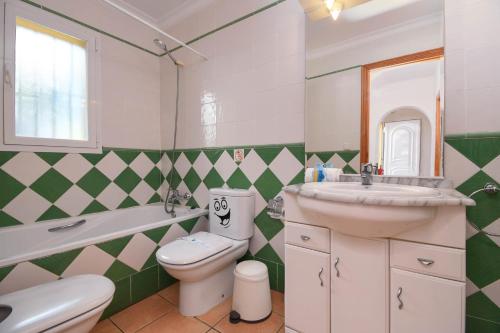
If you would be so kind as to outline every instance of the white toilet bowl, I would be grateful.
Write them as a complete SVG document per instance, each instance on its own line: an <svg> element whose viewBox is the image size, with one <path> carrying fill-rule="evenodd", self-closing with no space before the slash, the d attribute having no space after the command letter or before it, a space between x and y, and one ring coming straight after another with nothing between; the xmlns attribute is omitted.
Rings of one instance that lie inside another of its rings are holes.
<svg viewBox="0 0 500 333"><path fill-rule="evenodd" d="M94 327L105 309L111 302L115 289L114 284L105 277L97 275L80 275L51 282L0 296L0 305L10 308L11 312L0 322L0 332L11 333L30 333L40 332L53 333L57 332L72 333L87 333Z"/></svg>
<svg viewBox="0 0 500 333"><path fill-rule="evenodd" d="M183 237L160 248L156 255L158 262L172 276L180 280L179 311L185 316L195 316L203 314L232 295L234 278L233 272L236 264L236 260L242 257L248 249L249 240L235 240L225 237L205 232L199 232L192 235Z"/></svg>

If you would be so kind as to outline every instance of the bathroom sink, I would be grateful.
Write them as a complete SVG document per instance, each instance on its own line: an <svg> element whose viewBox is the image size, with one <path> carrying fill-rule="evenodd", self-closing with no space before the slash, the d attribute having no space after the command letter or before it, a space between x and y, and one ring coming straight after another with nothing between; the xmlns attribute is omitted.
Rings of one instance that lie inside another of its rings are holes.
<svg viewBox="0 0 500 333"><path fill-rule="evenodd" d="M414 186L378 183L366 186L359 183L336 182L334 183L308 183L301 186L297 198L297 203L303 211L313 215L316 222L342 233L363 237L390 237L432 221L436 213L438 203L442 197L442 193L438 189Z"/></svg>

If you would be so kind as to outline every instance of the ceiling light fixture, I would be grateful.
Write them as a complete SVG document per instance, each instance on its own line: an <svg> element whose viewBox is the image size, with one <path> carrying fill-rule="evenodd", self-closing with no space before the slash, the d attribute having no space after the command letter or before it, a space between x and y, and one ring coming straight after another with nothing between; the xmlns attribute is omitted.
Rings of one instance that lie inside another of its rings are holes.
<svg viewBox="0 0 500 333"><path fill-rule="evenodd" d="M337 20L343 8L343 4L341 2L334 0L324 0L325 4L333 20Z"/></svg>

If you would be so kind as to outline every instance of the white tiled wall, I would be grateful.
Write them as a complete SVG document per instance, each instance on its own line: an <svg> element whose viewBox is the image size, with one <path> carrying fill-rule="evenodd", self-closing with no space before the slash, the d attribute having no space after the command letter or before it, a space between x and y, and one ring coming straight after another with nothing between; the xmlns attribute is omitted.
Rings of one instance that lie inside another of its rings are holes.
<svg viewBox="0 0 500 333"><path fill-rule="evenodd" d="M500 29L500 0L445 0L445 59L446 97L445 134L454 134L498 131L500 119L498 107L500 103L500 40L498 36Z"/></svg>
<svg viewBox="0 0 500 333"><path fill-rule="evenodd" d="M210 60L203 61L183 49L173 54L188 65L181 70L179 121L177 143L178 148L194 148L220 146L270 144L304 142L304 78L305 74L304 51L304 15L298 1L286 1L210 35L191 45L206 54ZM175 68L167 57L161 59L162 113L162 124L173 124L175 92ZM189 22L215 22L218 26L249 12L242 12L241 1L222 1L216 7L205 11L204 17ZM210 28L203 32L193 23L194 27L185 26L187 33L180 33L181 29L171 28L179 35L189 39L192 35L208 32ZM172 147L172 126L164 126L162 143L165 148ZM252 1L253 5L271 3L262 1Z"/></svg>

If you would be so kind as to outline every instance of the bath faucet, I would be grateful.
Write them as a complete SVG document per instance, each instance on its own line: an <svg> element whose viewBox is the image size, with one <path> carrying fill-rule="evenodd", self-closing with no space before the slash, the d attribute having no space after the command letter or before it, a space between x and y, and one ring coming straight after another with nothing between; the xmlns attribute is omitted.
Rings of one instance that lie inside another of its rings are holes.
<svg viewBox="0 0 500 333"><path fill-rule="evenodd" d="M363 164L361 168L361 179L362 185L372 185L373 181L373 165L370 163L365 163L367 164Z"/></svg>
<svg viewBox="0 0 500 333"><path fill-rule="evenodd" d="M187 192L183 194L178 190L173 190L172 193L167 200L168 200L169 203L175 203L175 201L184 200L189 200L192 196L191 194Z"/></svg>

